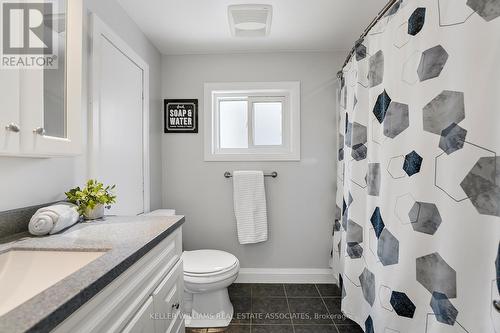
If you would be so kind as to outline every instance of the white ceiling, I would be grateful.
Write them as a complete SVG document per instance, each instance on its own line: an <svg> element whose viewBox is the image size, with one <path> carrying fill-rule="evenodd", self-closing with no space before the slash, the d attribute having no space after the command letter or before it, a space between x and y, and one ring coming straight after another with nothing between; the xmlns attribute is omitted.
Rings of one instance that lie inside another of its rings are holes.
<svg viewBox="0 0 500 333"><path fill-rule="evenodd" d="M355 41L377 13L388 2L385 0L223 0L118 0L129 15L163 54L233 53L248 52L297 51L345 51L351 48ZM248 3L269 4L273 6L273 16L270 36L257 38L232 38L228 23L227 6L233 4L246 4Z"/></svg>

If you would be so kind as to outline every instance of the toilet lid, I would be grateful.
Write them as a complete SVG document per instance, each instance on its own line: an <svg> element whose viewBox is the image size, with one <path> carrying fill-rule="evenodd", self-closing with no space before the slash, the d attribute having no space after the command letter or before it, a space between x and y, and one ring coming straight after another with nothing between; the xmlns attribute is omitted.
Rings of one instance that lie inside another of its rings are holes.
<svg viewBox="0 0 500 333"><path fill-rule="evenodd" d="M196 250L194 251L184 251L183 256L184 272L194 274L205 274L214 273L227 270L235 265L239 260L233 255L224 251L214 250Z"/></svg>

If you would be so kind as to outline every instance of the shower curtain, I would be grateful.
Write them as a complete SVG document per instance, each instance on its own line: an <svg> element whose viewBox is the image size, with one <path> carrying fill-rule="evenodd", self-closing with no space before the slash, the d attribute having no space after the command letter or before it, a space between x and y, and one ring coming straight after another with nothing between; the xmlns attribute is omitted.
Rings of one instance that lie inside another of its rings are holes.
<svg viewBox="0 0 500 333"><path fill-rule="evenodd" d="M343 70L340 81L339 104L338 190L332 252L333 266L342 287L342 310L345 315L359 324L367 332L435 333L440 332L500 333L500 314L493 305L493 300L500 300L500 31L500 0L409 0L397 2L371 30L365 39L356 43L355 52Z"/></svg>

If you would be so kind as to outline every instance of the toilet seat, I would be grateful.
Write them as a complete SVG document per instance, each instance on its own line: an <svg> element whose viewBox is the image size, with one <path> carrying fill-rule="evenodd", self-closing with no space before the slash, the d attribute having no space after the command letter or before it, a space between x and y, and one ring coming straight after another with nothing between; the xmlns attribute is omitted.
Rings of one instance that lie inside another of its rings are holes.
<svg viewBox="0 0 500 333"><path fill-rule="evenodd" d="M226 273L234 271L235 269L239 269L239 263L236 262L230 267L220 271L209 273L196 273L184 272L184 275L190 277L215 277L223 275Z"/></svg>
<svg viewBox="0 0 500 333"><path fill-rule="evenodd" d="M186 251L183 253L184 271L184 276L199 277L212 277L220 275L225 275L225 273L232 271L236 268L239 268L239 260L233 255L224 251L214 250L197 250L195 251Z"/></svg>

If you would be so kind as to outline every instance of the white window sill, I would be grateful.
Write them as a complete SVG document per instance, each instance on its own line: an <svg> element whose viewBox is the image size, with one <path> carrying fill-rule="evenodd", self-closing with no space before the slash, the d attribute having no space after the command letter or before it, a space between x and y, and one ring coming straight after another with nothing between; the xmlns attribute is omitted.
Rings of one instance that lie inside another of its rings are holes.
<svg viewBox="0 0 500 333"><path fill-rule="evenodd" d="M208 162L224 161L228 162L229 161L300 161L300 154L210 154L205 156L204 160Z"/></svg>

